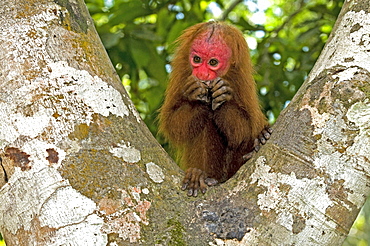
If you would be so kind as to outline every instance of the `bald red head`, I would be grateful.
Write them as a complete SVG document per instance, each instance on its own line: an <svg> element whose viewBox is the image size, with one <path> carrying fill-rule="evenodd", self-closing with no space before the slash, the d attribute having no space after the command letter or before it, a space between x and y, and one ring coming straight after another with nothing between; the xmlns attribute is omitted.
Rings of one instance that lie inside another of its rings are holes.
<svg viewBox="0 0 370 246"><path fill-rule="evenodd" d="M217 30L216 31L212 29L203 33L193 41L191 48L190 55L189 59L194 71L191 73L196 77L201 80L213 80L218 77L225 75L229 67L231 54L231 50L222 38Z"/></svg>

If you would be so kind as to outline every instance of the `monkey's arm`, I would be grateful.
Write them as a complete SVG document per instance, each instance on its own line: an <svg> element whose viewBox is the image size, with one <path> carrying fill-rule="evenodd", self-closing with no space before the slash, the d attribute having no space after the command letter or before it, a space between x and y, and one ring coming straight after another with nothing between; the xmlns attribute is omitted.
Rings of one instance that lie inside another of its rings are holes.
<svg viewBox="0 0 370 246"><path fill-rule="evenodd" d="M249 105L240 105L237 98L235 98L233 90L227 81L219 78L213 82L212 93L212 108L215 112L215 122L225 135L231 148L238 147L243 142L252 143L250 150L255 150L256 152L260 149L260 145L265 143L270 137L272 130L267 123L265 117L259 109L258 101L252 101L253 104Z"/></svg>
<svg viewBox="0 0 370 246"><path fill-rule="evenodd" d="M251 143L249 151L255 150L257 153L260 148L260 146L265 144L272 134L272 130L266 121L263 114L258 112L254 116L249 114L242 108L237 105L231 101L222 106L219 111L215 113L215 119L216 123L221 130L225 135L231 148L236 147L240 145L243 141L246 142Z"/></svg>
<svg viewBox="0 0 370 246"><path fill-rule="evenodd" d="M175 87L170 89L167 93L166 99L161 109L160 116L160 130L171 143L184 151L185 160L182 164L186 169L184 178L182 182L182 190L188 190L188 196L197 196L199 190L204 193L208 185L213 184L207 177L205 170L204 164L200 159L195 157L199 155L203 148L207 148L207 143L199 139L203 130L203 136L206 124L210 124L212 112L209 107L210 101L210 97L205 84L191 76L183 83L182 88ZM192 158L189 156L195 156Z"/></svg>
<svg viewBox="0 0 370 246"><path fill-rule="evenodd" d="M171 109L167 112L162 115L161 121L161 126L160 130L164 135L173 145L177 146L181 146L185 144L190 143L197 135L201 130L202 125L206 118L207 111L200 107L196 107L192 105L187 102L181 102L181 104Z"/></svg>
<svg viewBox="0 0 370 246"><path fill-rule="evenodd" d="M176 146L180 146L192 141L193 138L198 135L206 121L210 117L207 117L210 113L207 107L210 99L207 96L207 90L204 85L199 81L194 81L194 78L190 77L185 81L183 88L179 89L175 92L169 92L166 97L166 99L161 109L160 116L160 131L170 142Z"/></svg>

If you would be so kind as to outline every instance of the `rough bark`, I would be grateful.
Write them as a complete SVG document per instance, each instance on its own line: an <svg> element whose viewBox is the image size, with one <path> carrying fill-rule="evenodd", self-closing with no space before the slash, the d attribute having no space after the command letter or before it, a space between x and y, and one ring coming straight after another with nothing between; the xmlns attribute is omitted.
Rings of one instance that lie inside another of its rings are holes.
<svg viewBox="0 0 370 246"><path fill-rule="evenodd" d="M310 76L275 124L273 137L261 151L238 172L236 176L224 184L213 188L204 196L189 198L178 189L182 173L150 134L135 110L112 67L94 28L83 1L41 0L1 0L0 5L0 153L2 164L0 171L0 229L8 245L209 245L341 245L369 191L369 126L370 122L369 81L370 20L369 1L346 1L330 39Z"/></svg>
<svg viewBox="0 0 370 246"><path fill-rule="evenodd" d="M1 0L0 5L0 153L2 164L0 171L0 226L7 245L106 245L108 241L127 242L136 242L143 237L142 228L156 219L149 219L148 213L154 210L159 212L166 207L155 201L168 200L162 193L170 197L176 190L178 169L164 152L143 123L123 88L98 37L83 1L63 1ZM164 228L160 223L158 229Z"/></svg>

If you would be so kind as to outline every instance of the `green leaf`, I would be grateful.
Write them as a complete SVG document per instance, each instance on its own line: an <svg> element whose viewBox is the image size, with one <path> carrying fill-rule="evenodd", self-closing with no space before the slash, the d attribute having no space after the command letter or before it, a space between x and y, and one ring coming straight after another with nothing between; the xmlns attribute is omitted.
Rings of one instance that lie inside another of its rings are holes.
<svg viewBox="0 0 370 246"><path fill-rule="evenodd" d="M155 42L162 42L163 40L163 38L155 33L155 32L146 28L142 28L142 29L133 30L131 33L132 37L136 38L150 41Z"/></svg>
<svg viewBox="0 0 370 246"><path fill-rule="evenodd" d="M101 39L106 49L112 48L112 47L117 45L118 44L122 37L122 33L106 33L101 35Z"/></svg>
<svg viewBox="0 0 370 246"><path fill-rule="evenodd" d="M176 21L173 25L168 34L167 39L167 43L169 44L173 44L173 43L181 34L186 28L190 26L189 23L188 23L181 21Z"/></svg>
<svg viewBox="0 0 370 246"><path fill-rule="evenodd" d="M144 8L145 7L140 0L133 0L133 1L125 2L120 4L116 7L117 11L114 11L114 13L110 21L111 25L116 25L122 23L126 23L130 22L132 23L136 18L144 16L151 14L151 10Z"/></svg>
<svg viewBox="0 0 370 246"><path fill-rule="evenodd" d="M149 62L151 59L150 55L150 51L145 43L140 41L136 39L130 38L129 42L130 50L131 55L136 64L138 64L138 67L141 68L147 66Z"/></svg>

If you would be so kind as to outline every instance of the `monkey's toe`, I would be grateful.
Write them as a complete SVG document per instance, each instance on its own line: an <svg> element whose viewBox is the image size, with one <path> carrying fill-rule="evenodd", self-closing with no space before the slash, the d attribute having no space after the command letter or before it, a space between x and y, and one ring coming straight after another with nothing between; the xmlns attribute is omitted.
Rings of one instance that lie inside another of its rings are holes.
<svg viewBox="0 0 370 246"><path fill-rule="evenodd" d="M207 178L206 177L205 182L208 186L214 186L218 184L219 182L219 181L213 178Z"/></svg>
<svg viewBox="0 0 370 246"><path fill-rule="evenodd" d="M205 180L205 172L200 169L196 168L188 168L186 171L184 179L183 178L181 189L183 190L187 190L187 195L196 197L197 196L199 191L203 193L203 195L206 191L208 186Z"/></svg>

